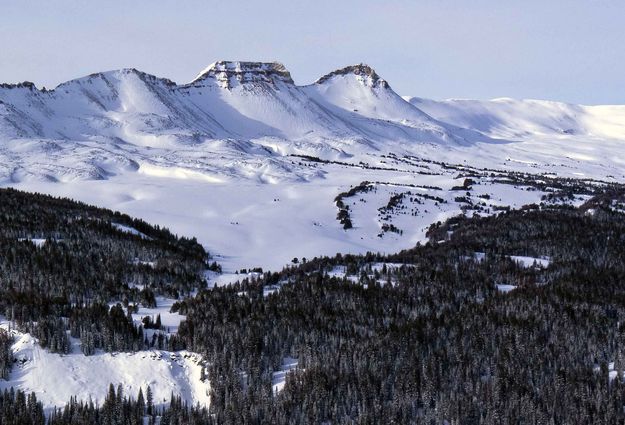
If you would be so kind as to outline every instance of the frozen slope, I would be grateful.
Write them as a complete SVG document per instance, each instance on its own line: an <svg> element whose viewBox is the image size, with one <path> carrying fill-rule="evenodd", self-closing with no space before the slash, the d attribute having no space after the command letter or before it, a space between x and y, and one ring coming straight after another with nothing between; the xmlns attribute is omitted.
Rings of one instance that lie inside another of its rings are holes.
<svg viewBox="0 0 625 425"><path fill-rule="evenodd" d="M373 137L381 137L380 133L392 134L396 137L404 138L408 137L412 129L422 130L422 134L412 134L415 139L419 137L431 140L434 133L438 132L439 139L444 139L449 136L443 131L442 127L431 118L404 100L393 91L385 80L381 79L373 69L366 65L361 64L344 68L333 72L322 77L314 84L305 88L312 98L326 109L348 122L361 133Z"/></svg>
<svg viewBox="0 0 625 425"><path fill-rule="evenodd" d="M363 136L359 129L309 98L310 91L295 85L285 67L278 63L234 62L221 61L211 65L189 84L181 85L132 69L126 69L94 74L64 83L52 90L40 91L30 83L0 86L1 123L2 135L10 137L38 137L81 140L97 137L119 138L132 144L158 147L173 139L165 136L178 136L180 142L205 138L255 138L273 136L293 139L312 134L317 137L347 138ZM364 86L348 78L341 91L353 101L362 101L379 95L379 87L388 93L376 106L385 109L395 109L393 121L409 124L411 120L437 127L436 122L400 98L385 83L383 87ZM344 77L357 77L361 67L370 68L360 65L342 70ZM365 109L364 114L354 114L363 118L388 119L384 112L373 115ZM332 90L328 95L328 103L337 103Z"/></svg>
<svg viewBox="0 0 625 425"><path fill-rule="evenodd" d="M211 64L189 84L179 84L131 69L98 73L64 83L50 91L37 90L32 84L0 85L0 184L64 195L121 210L173 228L176 232L199 236L211 251L233 258L233 266L280 266L294 256L329 254L339 251L396 250L421 239L423 226L436 217L424 213L412 230L394 242L374 237L380 224L374 219L351 232L344 232L335 220L334 197L364 180L453 187L459 172L427 163L433 161L492 169L568 177L623 181L625 161L624 106L589 107L537 101L434 101L401 97L371 67L361 64L338 69L305 86L295 85L288 70L280 63L221 61ZM389 155L405 160L391 166Z"/></svg>
<svg viewBox="0 0 625 425"><path fill-rule="evenodd" d="M55 407L61 408L74 395L85 401L90 399L102 406L110 383L116 386L121 383L126 395L136 396L140 388L145 392L148 385L152 389L155 405L162 406L168 403L172 392L190 404L208 405L209 401L208 393L210 388L208 381L201 381L201 356L184 351L174 353L165 351L156 350L133 353L100 353L90 356L85 356L76 348L74 353L63 355L51 353L41 348L35 339L29 334L24 334L11 330L15 342L11 348L16 361L8 381L0 380L0 389L8 388L12 386L27 392L35 392L48 413ZM6 330L9 323L3 322L0 326Z"/></svg>
<svg viewBox="0 0 625 425"><path fill-rule="evenodd" d="M296 86L284 66L278 63L236 62L221 61L211 65L190 83L181 85L132 69L98 73L64 83L52 90L39 90L30 83L0 86L0 179L10 182L29 180L65 181L91 179L103 179L141 169L163 175L174 173L207 174L213 182L243 177L265 182L288 180L309 180L311 176L283 169L278 158L292 153L330 158L345 158L361 151L412 148L415 143L453 144L466 142L467 135L486 142L488 138L475 132L451 127L433 119L402 99L368 67L361 65L346 68L311 86ZM363 81L363 73L376 75L375 82ZM362 109L350 108L348 104L361 103Z"/></svg>
<svg viewBox="0 0 625 425"><path fill-rule="evenodd" d="M519 100L504 98L487 101L469 100L453 100L437 101L413 97L406 97L409 102L439 120L462 127L474 129L492 137L510 139L524 139L537 137L571 135L625 140L625 105L586 106L539 100Z"/></svg>

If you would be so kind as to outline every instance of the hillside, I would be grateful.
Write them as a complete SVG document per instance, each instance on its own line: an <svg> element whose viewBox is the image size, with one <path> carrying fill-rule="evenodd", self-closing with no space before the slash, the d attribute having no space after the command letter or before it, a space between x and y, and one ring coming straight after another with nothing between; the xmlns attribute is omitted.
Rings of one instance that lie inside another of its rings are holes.
<svg viewBox="0 0 625 425"><path fill-rule="evenodd" d="M167 168L178 167L215 177L219 181L230 175L246 176L244 172L219 161L212 167L195 160L188 148L216 159L217 151L226 158L243 158L247 163L258 159L271 167L277 153L265 147L264 139L286 141L278 151L309 153L326 157L346 155L351 145L376 146L403 141L441 142L446 141L462 143L465 132L456 133L400 98L387 84L373 87L357 77L361 70L371 69L364 65L348 68L339 77L326 79L310 86L296 86L284 66L276 63L233 62L221 61L210 66L191 83L179 85L133 69L104 72L66 82L51 90L39 90L31 84L0 85L0 155L6 158L0 177L13 182L31 178L67 181L74 179L103 179L120 173L158 166ZM361 103L366 110L360 114L353 102Z"/></svg>
<svg viewBox="0 0 625 425"><path fill-rule="evenodd" d="M51 90L40 90L30 83L0 86L0 185L53 194L111 208L166 226L181 235L194 236L219 258L229 275L242 268L278 269L295 257L376 251L391 253L425 240L425 231L430 224L470 210L457 190L468 176L476 180L469 202L483 205L480 214L491 214L495 208L520 207L558 190L546 183L535 190L509 183L519 175L546 182L561 178L602 185L624 181L623 156L625 152L619 106L587 107L535 101L435 101L398 96L391 83L363 63L336 70L305 86L295 84L286 66L278 63L218 61L205 68L192 82L180 84L133 69L103 72L66 82ZM347 202L353 227L345 230L337 215L336 197L367 180L376 188ZM391 197L404 195L403 209L388 215L386 208ZM571 202L578 204L587 196L582 190ZM391 224L402 232L388 232ZM224 283L236 277L221 277Z"/></svg>
<svg viewBox="0 0 625 425"><path fill-rule="evenodd" d="M533 206L487 218L459 218L431 227L429 243L386 257L372 253L362 256L345 255L308 259L307 263L231 287L215 288L181 304L180 310L188 316L179 334L211 360L208 375L212 383L211 409L217 423L253 423L260 418L272 423L487 423L580 423L618 423L623 420L623 313L623 243L625 236L622 217L623 187L598 195L579 208ZM292 367L281 392L272 394L272 379L288 362ZM235 350L222 350L218 341L227 341Z"/></svg>
<svg viewBox="0 0 625 425"><path fill-rule="evenodd" d="M442 101L438 101L413 97L406 97L407 101L436 119L462 127L473 129L491 137L511 140L538 137L552 137L575 136L596 139L625 139L625 105L607 105L589 106L569 104L552 101L530 100L519 100L504 98L485 101L455 99Z"/></svg>
<svg viewBox="0 0 625 425"><path fill-rule="evenodd" d="M169 307L179 298L204 287L208 255L194 239L179 238L168 231L122 214L64 199L0 188L0 271L0 333L1 339L0 374L0 389L12 388L36 392L48 412L55 405L61 407L74 395L103 402L108 383L123 384L124 389L134 391L150 384L160 406L173 388L188 402L207 401L206 386L200 381L201 357L185 351L176 339L177 324L185 317L169 314Z"/></svg>
<svg viewBox="0 0 625 425"><path fill-rule="evenodd" d="M574 186L576 191L586 190L590 196L578 207L554 205L552 196L537 204L487 217L457 217L428 228L429 242L392 254L341 255L303 259L281 271L241 275L237 284L200 290L195 296L180 298L169 311L182 317L175 334L167 332L167 343L175 352L137 346L123 352L54 354L56 347L40 348L46 339L14 330L1 334L3 351L16 358L2 387L13 386L37 393L28 397L30 409L13 407L25 423L43 424L43 412L49 413L51 424L127 422L135 425L156 417L163 423L233 424L272 423L370 423L389 422L527 423L540 422L575 423L579 417L590 423L619 423L623 417L623 327L619 325L625 310L622 284L625 196L622 184L599 188ZM142 246L162 245L166 252L184 242L161 230L110 212L68 201L11 191L1 191L6 206L1 216L12 229L2 242L40 250L90 238L75 236L71 226L84 227L84 220L101 220L101 239ZM84 311L94 305L75 305L52 311L35 324L15 320L10 326L38 328L44 323L72 324L73 311ZM5 406L26 405L26 395L6 392L0 395ZM27 216L46 207L45 225L27 225ZM84 260L89 266L109 244L95 244ZM50 231L60 240L35 238L33 231ZM561 180L562 195L578 182ZM76 277L64 283L79 290L84 286ZM76 341L70 328L73 349L83 348L88 341ZM179 249L203 252L190 241ZM133 325L134 315L126 318L123 312L117 319ZM365 192L366 183L342 198ZM40 258L31 272L46 269ZM32 249L21 261L38 258ZM3 266L1 276L5 280L13 275ZM51 390L55 382L64 382L62 389ZM111 316L123 306L110 307ZM84 402L90 394L98 403ZM20 231L32 239L21 241ZM63 307L63 296L54 298ZM192 409L185 401L200 404ZM20 220L10 221L13 211ZM54 411L52 405L67 407ZM80 397L70 400L73 391Z"/></svg>

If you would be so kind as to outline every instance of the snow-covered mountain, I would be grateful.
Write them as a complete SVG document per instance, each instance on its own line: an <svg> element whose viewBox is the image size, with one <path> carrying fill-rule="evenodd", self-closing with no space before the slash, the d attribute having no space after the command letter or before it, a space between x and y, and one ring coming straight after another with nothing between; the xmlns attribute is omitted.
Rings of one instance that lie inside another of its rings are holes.
<svg viewBox="0 0 625 425"><path fill-rule="evenodd" d="M289 142L271 145L279 152L313 153L323 156L344 156L353 144L380 151L384 144L401 142L464 143L470 140L487 139L477 133L440 123L401 98L367 65L356 65L331 73L309 86L296 86L284 66L277 63L235 62L220 61L211 65L189 84L181 85L132 69L98 73L64 83L52 90L40 90L30 83L0 86L0 133L5 170L0 175L6 179L21 180L26 175L65 180L75 178L102 178L138 167L142 161L154 162L154 149L174 150L189 147L199 150L225 150L232 154L269 154L262 145L248 142L261 139L274 139ZM20 160L19 149L29 151L28 155L42 153L58 157L60 151L73 158L70 165L61 159L51 167L29 166ZM14 147L14 140L28 141Z"/></svg>
<svg viewBox="0 0 625 425"><path fill-rule="evenodd" d="M0 179L6 182L18 182L26 179L62 181L104 178L137 170L160 175L173 173L201 176L210 181L223 181L233 177L244 177L266 182L311 180L319 176L294 167L284 167L283 155L300 154L332 159L387 152L419 154L433 145L444 151L478 144L484 148L503 142L566 136L617 139L625 139L625 106L588 107L550 102L501 99L487 102L471 101L434 101L417 98L402 98L370 66L359 64L334 71L305 86L295 85L288 70L280 63L218 61L212 64L188 84L179 84L132 69L104 72L66 82L51 90L39 90L31 83L0 85Z"/></svg>
<svg viewBox="0 0 625 425"><path fill-rule="evenodd" d="M222 181L232 177L242 177L269 182L315 178L300 170L286 169L278 157L291 153L309 154L329 158L346 157L354 145L367 149L380 150L383 143L422 141L435 143L449 141L462 143L465 136L482 137L476 133L460 131L456 133L424 114L394 93L387 84L370 84L361 75L376 73L363 64L334 73L309 87L296 86L284 66L276 63L236 62L221 61L211 65L189 84L180 85L131 69L98 73L61 84L53 90L39 90L31 83L0 86L0 180L11 182L30 180L70 181L77 179L102 179L136 170L160 175L173 173L198 176L211 181ZM361 115L346 103L361 101L366 111Z"/></svg>
<svg viewBox="0 0 625 425"><path fill-rule="evenodd" d="M211 64L188 84L179 84L132 69L98 73L64 83L52 90L39 90L31 83L0 85L0 184L72 197L126 212L167 226L180 233L199 237L209 250L227 256L234 267L279 267L297 255L307 256L339 252L396 251L423 239L426 226L462 210L449 189L462 183L463 167L621 183L625 178L625 106L581 106L542 101L517 101L506 99L487 101L454 100L437 101L399 96L370 66L360 64L333 71L306 86L296 85L287 69L280 63L221 61ZM404 233L377 236L384 225L377 213L397 188L416 186L430 187L431 196L445 200L400 220ZM380 183L375 200L351 205L354 228L346 233L336 219L335 196L365 180ZM497 196L497 207L540 201L540 192L530 193L495 185L487 195Z"/></svg>
<svg viewBox="0 0 625 425"><path fill-rule="evenodd" d="M310 86L296 86L285 67L278 63L234 62L221 61L211 65L189 84L181 85L132 69L99 73L67 82L50 91L40 91L31 84L5 85L0 88L0 97L3 107L1 131L5 137L38 137L80 140L105 137L118 138L135 145L157 147L170 147L180 143L196 143L215 138L253 139L263 137L277 137L291 140L305 138L312 140L337 139L369 139L376 142L393 139L434 141L456 139L454 133L401 98L367 65L355 65L326 75Z"/></svg>

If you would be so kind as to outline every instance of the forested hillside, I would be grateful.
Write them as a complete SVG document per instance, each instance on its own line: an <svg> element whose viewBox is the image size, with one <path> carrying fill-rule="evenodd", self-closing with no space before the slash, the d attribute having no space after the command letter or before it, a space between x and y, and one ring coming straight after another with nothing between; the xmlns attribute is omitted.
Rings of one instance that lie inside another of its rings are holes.
<svg viewBox="0 0 625 425"><path fill-rule="evenodd" d="M216 423L396 423L451 424L624 423L625 388L623 384L625 295L625 220L615 209L622 200L621 192L614 191L595 198L580 208L535 206L486 218L460 218L431 227L431 243L387 257L372 255L314 259L298 267L267 275L260 280L204 292L178 306L187 317L178 332L188 348L206 354ZM272 378L286 357L298 359L297 369L288 375L282 392L272 391Z"/></svg>
<svg viewBox="0 0 625 425"><path fill-rule="evenodd" d="M104 406L72 400L49 419L56 424L140 424L145 418L171 424L412 424L625 424L625 326L625 221L622 212L625 192L614 185L579 207L535 205L489 217L459 217L431 226L429 243L392 255L348 255L298 260L297 265L228 286L204 290L175 304L172 310L187 315L170 346L202 353L212 394L209 409L187 407L174 393L170 409L155 409L145 392L127 395L112 386ZM132 343L141 330L130 326L122 307L107 308L106 300L122 297L132 303L147 302L155 293L186 293L199 285L198 270L206 266L206 253L192 240L177 238L165 231L124 216L67 201L2 190L2 270L2 302L6 314L53 349L59 349L56 339L67 329L81 337L83 346L94 340L101 341L97 348L116 350L143 349ZM6 407L31 405L34 411L22 413L23 423L43 423L36 397L17 392L0 397ZM284 384L285 359L291 359Z"/></svg>
<svg viewBox="0 0 625 425"><path fill-rule="evenodd" d="M203 285L202 271L206 268L207 252L193 239L179 238L168 231L121 214L68 200L0 188L0 311L5 317L23 331L28 331L38 338L41 345L53 351L64 353L70 350L69 336L80 338L82 351L89 355L99 348L109 351L136 351L144 348L143 330L135 326L128 315L136 305L153 306L157 294L179 297ZM123 305L108 306L111 301L121 301ZM0 351L1 364L6 357ZM0 343L6 339L0 335Z"/></svg>

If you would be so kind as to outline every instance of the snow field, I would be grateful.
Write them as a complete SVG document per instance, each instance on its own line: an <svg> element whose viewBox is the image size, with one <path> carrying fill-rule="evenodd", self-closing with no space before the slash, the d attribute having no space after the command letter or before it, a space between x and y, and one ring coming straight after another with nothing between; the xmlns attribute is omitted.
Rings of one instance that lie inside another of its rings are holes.
<svg viewBox="0 0 625 425"><path fill-rule="evenodd" d="M68 355L54 354L42 349L30 334L24 334L11 330L16 342L12 346L13 354L17 361L8 381L0 381L0 389L12 387L28 392L34 391L48 413L55 407L62 407L71 397L76 395L82 400L93 400L101 405L105 399L110 382L116 385L121 384L126 394L135 396L141 387L145 393L148 384L153 392L155 405L162 406L168 402L172 392L191 404L208 405L210 401L208 393L210 388L208 381L200 381L202 362L201 356L187 351L173 352L155 350L132 353L100 353L90 356L84 356L77 347ZM8 330L9 324L4 320L0 326Z"/></svg>

